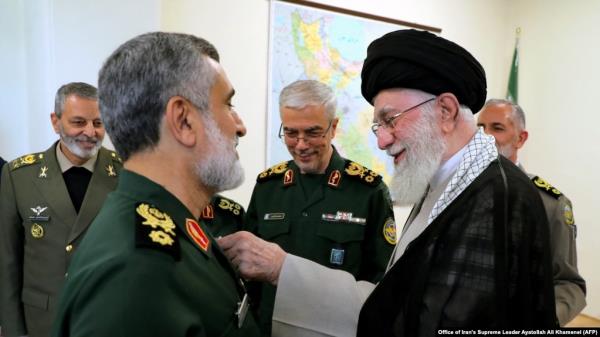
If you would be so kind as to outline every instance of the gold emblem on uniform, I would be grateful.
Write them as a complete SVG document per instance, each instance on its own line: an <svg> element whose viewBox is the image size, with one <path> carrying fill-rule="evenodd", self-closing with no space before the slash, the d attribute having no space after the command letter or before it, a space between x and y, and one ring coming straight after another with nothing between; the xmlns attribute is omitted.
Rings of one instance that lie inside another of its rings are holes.
<svg viewBox="0 0 600 337"><path fill-rule="evenodd" d="M363 166L355 162L349 162L346 166L345 171L348 175L353 176L358 176L363 180L368 183L373 184L378 176L379 175L375 172L366 168Z"/></svg>
<svg viewBox="0 0 600 337"><path fill-rule="evenodd" d="M331 172L331 173L328 180L328 185L333 187L337 187L339 186L341 174L339 170L335 170Z"/></svg>
<svg viewBox="0 0 600 337"><path fill-rule="evenodd" d="M536 176L533 180L534 184L540 188L552 194L556 197L560 196L562 193L543 179L538 176Z"/></svg>
<svg viewBox="0 0 600 337"><path fill-rule="evenodd" d="M108 176L113 177L117 176L116 172L112 164L110 164L105 167L105 171L106 170Z"/></svg>
<svg viewBox="0 0 600 337"><path fill-rule="evenodd" d="M393 245L397 244L396 227L395 223L392 218L388 218L384 224L383 229L383 235L387 242Z"/></svg>
<svg viewBox="0 0 600 337"><path fill-rule="evenodd" d="M291 185L293 183L293 179L294 173L292 169L289 169L285 172L283 182L285 186Z"/></svg>
<svg viewBox="0 0 600 337"><path fill-rule="evenodd" d="M31 234L34 238L39 239L43 237L44 235L44 230L42 226L36 223L34 223L31 227Z"/></svg>
<svg viewBox="0 0 600 337"><path fill-rule="evenodd" d="M218 206L222 209L230 211L236 215L240 215L241 206L238 204L225 199L220 199Z"/></svg>
<svg viewBox="0 0 600 337"><path fill-rule="evenodd" d="M573 225L574 223L574 218L572 208L569 206L571 205L565 205L564 209L564 213L565 223L568 225Z"/></svg>
<svg viewBox="0 0 600 337"><path fill-rule="evenodd" d="M270 176L274 174L280 174L284 172L287 168L287 162L282 162L262 172L259 176L259 178L264 178L268 176Z"/></svg>
<svg viewBox="0 0 600 337"><path fill-rule="evenodd" d="M38 177L41 178L47 178L47 172L48 168L47 166L43 166L40 168L40 172Z"/></svg>
<svg viewBox="0 0 600 337"><path fill-rule="evenodd" d="M158 210L157 208L151 207L147 204L142 203L136 208L136 212L146 220L142 224L152 227L153 231L148 235L153 241L163 245L172 245L174 241L172 237L168 235L176 236L174 230L176 226L169 215Z"/></svg>

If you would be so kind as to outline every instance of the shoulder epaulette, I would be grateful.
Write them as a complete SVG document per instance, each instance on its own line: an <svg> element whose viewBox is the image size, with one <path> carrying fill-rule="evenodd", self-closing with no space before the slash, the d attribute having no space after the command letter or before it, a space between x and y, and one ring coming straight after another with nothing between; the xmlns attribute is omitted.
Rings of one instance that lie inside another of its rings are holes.
<svg viewBox="0 0 600 337"><path fill-rule="evenodd" d="M245 211L243 207L238 203L232 200L225 197L219 195L213 199L213 203L217 209L221 210L225 212L233 214L237 218L242 219Z"/></svg>
<svg viewBox="0 0 600 337"><path fill-rule="evenodd" d="M115 161L122 164L122 160L120 156L114 151L109 150L110 155L113 161Z"/></svg>
<svg viewBox="0 0 600 337"><path fill-rule="evenodd" d="M539 176L534 176L536 177L531 178L532 181L537 188L545 192L549 195L556 199L563 195L560 191L551 185Z"/></svg>
<svg viewBox="0 0 600 337"><path fill-rule="evenodd" d="M43 159L44 155L44 153L33 153L35 154L30 154L22 156L10 162L10 169L13 170L23 167L38 163Z"/></svg>
<svg viewBox="0 0 600 337"><path fill-rule="evenodd" d="M273 178L281 175L285 173L288 168L288 163L290 163L286 161L273 166L262 172L257 176L257 182L262 182L267 181Z"/></svg>
<svg viewBox="0 0 600 337"><path fill-rule="evenodd" d="M176 260L180 260L180 246L176 231L177 227L169 215L161 211L155 207L146 203L138 203L135 210L136 214L136 218L135 231L136 235L135 239L136 243L136 247L148 248L164 252L170 255Z"/></svg>
<svg viewBox="0 0 600 337"><path fill-rule="evenodd" d="M350 160L346 160L346 163L344 171L346 175L350 176L357 179L366 184L372 186L376 186L382 181L382 176L371 170L357 163Z"/></svg>

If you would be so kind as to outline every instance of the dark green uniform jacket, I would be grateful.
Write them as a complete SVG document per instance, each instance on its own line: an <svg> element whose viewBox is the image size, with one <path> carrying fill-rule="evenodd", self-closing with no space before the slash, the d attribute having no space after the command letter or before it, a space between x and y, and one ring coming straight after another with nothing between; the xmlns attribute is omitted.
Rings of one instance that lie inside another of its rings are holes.
<svg viewBox="0 0 600 337"><path fill-rule="evenodd" d="M244 208L236 202L219 194L213 196L210 203L203 211L200 217L209 229L214 237L219 237L228 235L243 229L243 220L245 212Z"/></svg>
<svg viewBox="0 0 600 337"><path fill-rule="evenodd" d="M80 209L77 214L67 190L56 156L56 143L44 152L23 156L7 163L3 171L0 198L0 285L2 318L2 331L5 336L18 336L27 335L31 337L48 336L55 313L60 290L64 282L64 277L73 254L77 249L88 227L100 209L108 193L116 187L118 173L122 165L116 154L104 148L100 149L90 181Z"/></svg>
<svg viewBox="0 0 600 337"><path fill-rule="evenodd" d="M60 303L52 336L78 336L258 336L258 329L251 315L236 315L238 304L244 296L243 286L208 230L202 223L198 223L183 204L161 186L142 176L123 169L117 189L109 197L92 225L71 265Z"/></svg>
<svg viewBox="0 0 600 337"><path fill-rule="evenodd" d="M261 173L258 177L247 212L246 223L247 229L268 241L274 242L281 246L286 252L312 260L328 267L340 269L350 272L359 280L377 282L383 275L396 241L394 217L388 189L380 176L374 172L340 156L334 148L330 162L324 175L312 176L312 186L306 183L305 177L293 161L284 162ZM263 283L260 296L255 302L259 302L259 320L264 334L269 336L276 288Z"/></svg>

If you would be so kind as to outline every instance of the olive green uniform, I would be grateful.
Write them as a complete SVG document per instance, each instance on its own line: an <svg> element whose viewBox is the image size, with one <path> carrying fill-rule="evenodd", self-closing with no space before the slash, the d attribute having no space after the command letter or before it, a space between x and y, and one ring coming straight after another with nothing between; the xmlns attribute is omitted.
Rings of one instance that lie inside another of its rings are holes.
<svg viewBox="0 0 600 337"><path fill-rule="evenodd" d="M586 283L578 271L577 265L576 242L576 227L571 202L565 195L538 176L529 175L533 183L539 190L547 214L550 227L550 238L551 242L553 279L556 304L556 314L561 326L571 321L585 307Z"/></svg>
<svg viewBox="0 0 600 337"><path fill-rule="evenodd" d="M48 336L55 313L60 290L64 282L64 277L73 254L77 249L88 227L100 209L108 193L116 187L118 173L122 165L116 153L100 147L91 178L80 209L77 213L68 192L56 154L57 142L44 152L27 155L16 159L5 165L3 171L0 198L0 291L1 295L2 327L4 336Z"/></svg>
<svg viewBox="0 0 600 337"><path fill-rule="evenodd" d="M109 195L103 207L92 225L71 265L60 303L52 336L78 336L258 336L258 329L252 315L236 314L239 308L248 308L238 305L246 295L243 285L205 225L197 222L187 208L174 196L161 186L146 178L123 169L116 190Z"/></svg>
<svg viewBox="0 0 600 337"><path fill-rule="evenodd" d="M205 224L211 231L212 235L215 237L219 237L228 235L243 229L243 223L245 211L241 205L230 199L218 194L212 197L210 204L205 207L200 217Z"/></svg>
<svg viewBox="0 0 600 337"><path fill-rule="evenodd" d="M378 174L356 163L341 157L335 149L324 175L301 175L298 166L292 161L284 162L261 173L258 177L247 212L245 224L248 230L255 233L262 238L280 245L286 252L315 261L325 266L350 272L359 280L377 282L383 275L396 241L396 231L392 206L387 187ZM269 336L276 288L268 284L262 284L260 298L254 300L259 303L258 315L263 333Z"/></svg>

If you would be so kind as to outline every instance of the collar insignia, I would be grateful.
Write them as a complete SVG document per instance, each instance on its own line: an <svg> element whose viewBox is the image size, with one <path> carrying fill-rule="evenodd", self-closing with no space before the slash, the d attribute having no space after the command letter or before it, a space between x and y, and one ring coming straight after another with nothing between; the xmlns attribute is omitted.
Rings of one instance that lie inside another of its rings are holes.
<svg viewBox="0 0 600 337"><path fill-rule="evenodd" d="M331 172L331 173L328 180L328 185L333 187L337 187L339 186L341 174L339 170L335 170Z"/></svg>
<svg viewBox="0 0 600 337"><path fill-rule="evenodd" d="M186 229L188 233L195 243L206 253L210 244L208 237L202 229L200 225L194 220L190 219L186 219Z"/></svg>

